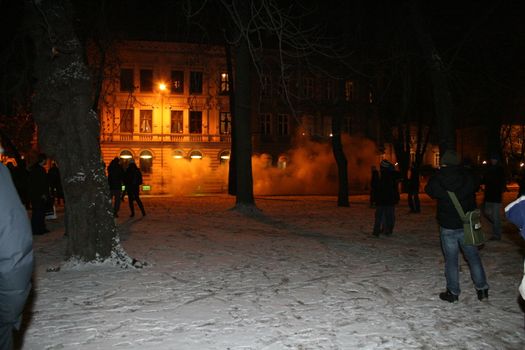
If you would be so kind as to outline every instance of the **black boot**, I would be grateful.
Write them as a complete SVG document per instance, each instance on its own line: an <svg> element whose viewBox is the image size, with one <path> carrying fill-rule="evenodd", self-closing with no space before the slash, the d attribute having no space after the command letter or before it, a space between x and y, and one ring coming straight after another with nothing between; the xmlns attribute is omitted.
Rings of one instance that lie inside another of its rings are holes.
<svg viewBox="0 0 525 350"><path fill-rule="evenodd" d="M458 295L456 295L452 293L447 289L447 291L445 292L440 293L439 296L441 300L447 301L451 303L457 303L458 301Z"/></svg>
<svg viewBox="0 0 525 350"><path fill-rule="evenodd" d="M477 297L479 301L483 301L484 300L488 301L488 289L484 289L480 290L477 290Z"/></svg>

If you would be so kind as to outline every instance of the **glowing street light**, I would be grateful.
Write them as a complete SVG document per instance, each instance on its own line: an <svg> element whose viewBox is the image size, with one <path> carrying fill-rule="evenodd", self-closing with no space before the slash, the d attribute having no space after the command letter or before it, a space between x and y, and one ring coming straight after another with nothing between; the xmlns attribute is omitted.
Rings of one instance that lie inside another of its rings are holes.
<svg viewBox="0 0 525 350"><path fill-rule="evenodd" d="M167 87L166 84L161 82L160 84L159 82L158 88L159 86L159 90L164 91L168 88Z"/></svg>

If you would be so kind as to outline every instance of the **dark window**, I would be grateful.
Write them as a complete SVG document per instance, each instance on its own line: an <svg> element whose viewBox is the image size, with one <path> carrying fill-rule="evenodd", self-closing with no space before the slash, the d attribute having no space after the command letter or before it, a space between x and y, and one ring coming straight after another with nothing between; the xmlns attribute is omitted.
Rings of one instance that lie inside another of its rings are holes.
<svg viewBox="0 0 525 350"><path fill-rule="evenodd" d="M140 110L140 132L143 133L151 133L152 131L152 110Z"/></svg>
<svg viewBox="0 0 525 350"><path fill-rule="evenodd" d="M191 73L190 71L190 94L200 94L202 93L203 85L203 73L201 72L192 71Z"/></svg>
<svg viewBox="0 0 525 350"><path fill-rule="evenodd" d="M172 110L171 113L171 133L183 133L183 111L179 110Z"/></svg>
<svg viewBox="0 0 525 350"><path fill-rule="evenodd" d="M152 92L153 90L153 71L150 69L141 69L140 72L140 91L143 92Z"/></svg>
<svg viewBox="0 0 525 350"><path fill-rule="evenodd" d="M285 114L279 114L277 117L278 121L277 125L278 129L278 135L281 136L285 136L289 135L289 116Z"/></svg>
<svg viewBox="0 0 525 350"><path fill-rule="evenodd" d="M189 120L189 132L193 134L202 134L202 112L200 111L190 111Z"/></svg>
<svg viewBox="0 0 525 350"><path fill-rule="evenodd" d="M149 151L145 150L140 153L139 158L139 164L140 170L144 173L151 173L152 168L153 158L152 153Z"/></svg>
<svg viewBox="0 0 525 350"><path fill-rule="evenodd" d="M228 73L224 72L222 72L220 76L220 94L228 94L230 90L229 76Z"/></svg>
<svg viewBox="0 0 525 350"><path fill-rule="evenodd" d="M272 82L271 77L267 75L263 75L261 78L261 84L262 84L261 88L261 92L262 96L267 97L271 97L272 95Z"/></svg>
<svg viewBox="0 0 525 350"><path fill-rule="evenodd" d="M121 109L120 112L120 132L127 133L132 133L133 131L133 109Z"/></svg>
<svg viewBox="0 0 525 350"><path fill-rule="evenodd" d="M183 93L184 91L184 72L182 71L172 71L171 74L171 93Z"/></svg>
<svg viewBox="0 0 525 350"><path fill-rule="evenodd" d="M271 135L271 114L260 114L260 131L262 135Z"/></svg>
<svg viewBox="0 0 525 350"><path fill-rule="evenodd" d="M134 90L134 84L133 69L121 69L120 72L120 91L125 92L133 92Z"/></svg>
<svg viewBox="0 0 525 350"><path fill-rule="evenodd" d="M353 81L346 81L345 84L345 100L348 101L352 101L354 98L354 85Z"/></svg>
<svg viewBox="0 0 525 350"><path fill-rule="evenodd" d="M220 134L230 134L231 132L231 116L230 112L220 112Z"/></svg>

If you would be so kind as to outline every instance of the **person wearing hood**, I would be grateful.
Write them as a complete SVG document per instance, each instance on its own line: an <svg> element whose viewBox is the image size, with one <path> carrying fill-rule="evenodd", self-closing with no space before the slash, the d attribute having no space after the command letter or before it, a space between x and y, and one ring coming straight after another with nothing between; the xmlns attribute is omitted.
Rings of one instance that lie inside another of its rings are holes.
<svg viewBox="0 0 525 350"><path fill-rule="evenodd" d="M384 234L388 236L392 235L395 223L395 206L399 201L398 182L401 177L399 173L395 169L394 165L390 162L386 160L382 160L380 164L380 173L377 185L375 200L376 209L375 212L375 218L373 230L373 235L377 237L381 234Z"/></svg>
<svg viewBox="0 0 525 350"><path fill-rule="evenodd" d="M521 236L525 240L525 194L514 201L508 204L505 208L505 214L508 220L518 227ZM522 279L521 283L518 289L522 298L525 300L525 260L524 262L524 275Z"/></svg>
<svg viewBox="0 0 525 350"><path fill-rule="evenodd" d="M440 299L452 303L458 301L460 293L459 276L459 251L461 250L468 262L471 277L476 288L478 300L487 300L489 287L484 269L477 246L464 244L464 237L463 222L452 201L447 191L455 193L464 211L468 212L476 208L475 192L477 191L477 184L473 177L464 167L460 166L460 161L455 151L447 150L443 155L440 162L440 168L435 174L431 176L425 188L425 192L433 199L437 200L437 221L439 225L442 251L444 255L445 263L446 291L439 294Z"/></svg>
<svg viewBox="0 0 525 350"><path fill-rule="evenodd" d="M32 231L26 210L19 197L8 169L0 162L0 284L0 349L13 349L13 329L19 329L23 310L31 288L31 278L33 267ZM2 150L0 145L0 154Z"/></svg>

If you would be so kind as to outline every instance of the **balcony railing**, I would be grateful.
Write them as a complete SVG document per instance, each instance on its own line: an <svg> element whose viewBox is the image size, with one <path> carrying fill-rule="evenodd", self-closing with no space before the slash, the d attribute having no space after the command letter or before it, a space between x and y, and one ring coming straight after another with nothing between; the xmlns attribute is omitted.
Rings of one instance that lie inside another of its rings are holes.
<svg viewBox="0 0 525 350"><path fill-rule="evenodd" d="M178 143L183 142L191 143L200 142L210 142L231 143L231 135L227 134L175 134L131 133L102 133L101 137L101 141L106 142L167 142L165 143L174 142Z"/></svg>

